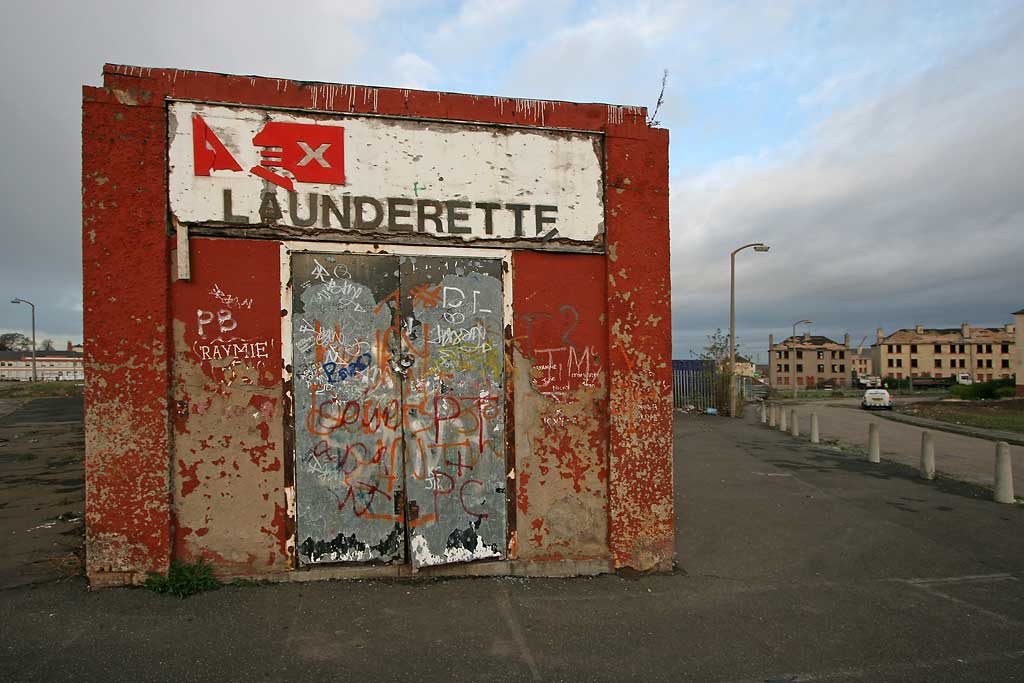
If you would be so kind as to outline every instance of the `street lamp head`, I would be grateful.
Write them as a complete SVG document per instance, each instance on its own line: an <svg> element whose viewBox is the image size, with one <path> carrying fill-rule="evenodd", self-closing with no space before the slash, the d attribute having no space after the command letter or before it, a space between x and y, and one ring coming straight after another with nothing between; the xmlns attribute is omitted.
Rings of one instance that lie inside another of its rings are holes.
<svg viewBox="0 0 1024 683"><path fill-rule="evenodd" d="M763 244L759 244L754 246L754 250L757 252L767 252L770 250L770 246Z"/></svg>
<svg viewBox="0 0 1024 683"><path fill-rule="evenodd" d="M21 303L21 299L17 298L15 298L11 300L11 303L14 304Z"/></svg>

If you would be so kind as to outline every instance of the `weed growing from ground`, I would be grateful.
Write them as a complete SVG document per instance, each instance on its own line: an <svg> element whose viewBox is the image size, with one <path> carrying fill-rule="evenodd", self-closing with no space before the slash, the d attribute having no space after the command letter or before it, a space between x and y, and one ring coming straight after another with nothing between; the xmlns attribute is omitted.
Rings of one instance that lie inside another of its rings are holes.
<svg viewBox="0 0 1024 683"><path fill-rule="evenodd" d="M182 598L205 591L215 590L221 587L221 583L213 574L213 566L200 560L193 564L181 563L176 561L172 563L167 576L151 572L142 587L157 593L173 595Z"/></svg>

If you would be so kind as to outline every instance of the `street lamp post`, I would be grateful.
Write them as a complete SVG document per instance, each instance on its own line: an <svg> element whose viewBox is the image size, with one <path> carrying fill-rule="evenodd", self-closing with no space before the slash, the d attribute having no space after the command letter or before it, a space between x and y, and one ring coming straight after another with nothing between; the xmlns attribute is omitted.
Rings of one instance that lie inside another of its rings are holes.
<svg viewBox="0 0 1024 683"><path fill-rule="evenodd" d="M814 322L810 320L799 320L801 321L794 322L792 327L793 351L791 361L792 365L791 366L792 370L791 375L793 380L792 389L793 398L797 398L796 367L797 352L796 339L796 326L802 324L811 324Z"/></svg>
<svg viewBox="0 0 1024 683"><path fill-rule="evenodd" d="M32 381L37 382L36 357L36 343L35 320L35 307L32 302L19 298L13 298L11 303L16 304L21 303L29 305L31 309L32 335Z"/></svg>
<svg viewBox="0 0 1024 683"><path fill-rule="evenodd" d="M748 248L753 248L758 252L767 252L771 248L767 245L759 242L744 245L731 252L730 275L730 321L729 354L730 371L729 386L729 403L730 417L736 417L736 408L737 404L736 385L735 338L735 258L737 253Z"/></svg>

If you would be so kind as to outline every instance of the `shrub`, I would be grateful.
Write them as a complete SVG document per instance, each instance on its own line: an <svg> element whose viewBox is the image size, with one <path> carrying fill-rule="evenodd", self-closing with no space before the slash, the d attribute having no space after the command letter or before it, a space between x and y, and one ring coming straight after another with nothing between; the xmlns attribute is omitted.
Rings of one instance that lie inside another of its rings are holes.
<svg viewBox="0 0 1024 683"><path fill-rule="evenodd" d="M1014 380L1009 379L997 379L991 381L966 385L953 385L950 389L950 393L953 397L965 400L985 400L1013 396L1015 392Z"/></svg>
<svg viewBox="0 0 1024 683"><path fill-rule="evenodd" d="M950 387L949 394L955 398L966 400L972 400L974 399L972 392L975 385L967 385L957 384Z"/></svg>
<svg viewBox="0 0 1024 683"><path fill-rule="evenodd" d="M213 566L201 559L193 564L180 563L173 561L167 576L154 573L150 573L143 585L146 589L163 594L168 594L183 598L194 594L219 588L221 584L213 574Z"/></svg>

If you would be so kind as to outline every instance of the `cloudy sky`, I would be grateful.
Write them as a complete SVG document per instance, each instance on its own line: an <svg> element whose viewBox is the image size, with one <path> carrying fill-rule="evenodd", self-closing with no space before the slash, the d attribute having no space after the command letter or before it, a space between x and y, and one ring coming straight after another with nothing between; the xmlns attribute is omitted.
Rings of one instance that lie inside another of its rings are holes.
<svg viewBox="0 0 1024 683"><path fill-rule="evenodd" d="M664 68L671 74L659 121L671 131L672 245L674 356L683 359L703 345L706 334L728 326L729 251L749 241L768 242L771 253L742 252L737 267L737 328L742 350L764 359L768 334L787 335L794 320L810 317L814 333L858 341L877 327L999 325L1024 303L1024 5L1018 1L838 2L692 0L687 2L452 1L161 2L41 1L7 6L0 95L5 155L0 170L0 331L28 331L28 308L6 303L15 295L37 302L39 338L81 339L80 164L80 85L98 85L103 62L501 95L654 106Z"/></svg>

